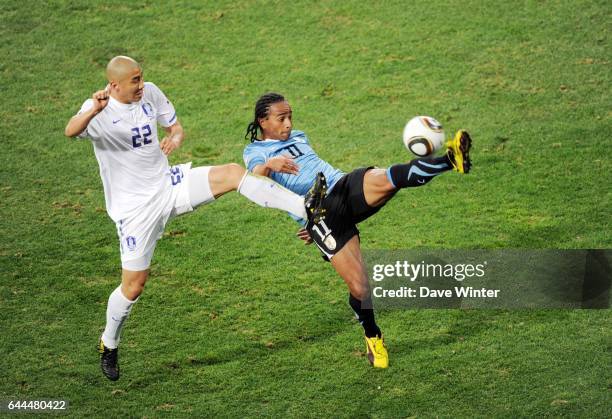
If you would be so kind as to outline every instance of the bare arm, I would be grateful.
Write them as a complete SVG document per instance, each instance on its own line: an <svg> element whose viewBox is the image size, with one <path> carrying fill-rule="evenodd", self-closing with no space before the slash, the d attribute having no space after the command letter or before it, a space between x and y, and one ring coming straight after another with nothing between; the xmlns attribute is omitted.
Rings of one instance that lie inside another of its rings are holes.
<svg viewBox="0 0 612 419"><path fill-rule="evenodd" d="M167 135L164 138L160 143L160 147L165 155L169 155L173 151L182 145L184 138L184 131L182 126L178 120L175 123L169 127L163 127Z"/></svg>
<svg viewBox="0 0 612 419"><path fill-rule="evenodd" d="M292 158L280 155L269 159L263 164L257 165L252 169L252 173L258 175L265 176L269 176L272 172L276 172L294 174L298 174L299 166L294 162Z"/></svg>
<svg viewBox="0 0 612 419"><path fill-rule="evenodd" d="M65 129L65 135L68 137L75 137L82 133L87 127L90 121L108 105L109 95L108 85L106 89L97 91L92 95L93 105L88 111L73 116L69 121Z"/></svg>
<svg viewBox="0 0 612 419"><path fill-rule="evenodd" d="M311 244L313 241L309 233L306 228L302 227L304 228L300 228L296 234L299 239L304 241L304 244L307 245Z"/></svg>

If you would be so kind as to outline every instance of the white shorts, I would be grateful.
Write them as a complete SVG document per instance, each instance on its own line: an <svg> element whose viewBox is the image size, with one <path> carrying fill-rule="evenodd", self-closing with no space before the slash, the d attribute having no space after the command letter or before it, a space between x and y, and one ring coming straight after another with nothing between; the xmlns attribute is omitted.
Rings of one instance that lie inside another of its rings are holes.
<svg viewBox="0 0 612 419"><path fill-rule="evenodd" d="M169 220L179 215L193 211L189 190L191 182L197 182L199 190L198 195L203 198L197 204L203 204L213 201L214 197L210 189L208 178L209 167L200 167L191 170L191 162L174 166L170 168L172 187L152 200L136 215L116 222L117 232L119 237L122 267L127 270L134 271L141 271L149 268L157 241L162 237L165 226ZM197 176L192 176L195 169Z"/></svg>

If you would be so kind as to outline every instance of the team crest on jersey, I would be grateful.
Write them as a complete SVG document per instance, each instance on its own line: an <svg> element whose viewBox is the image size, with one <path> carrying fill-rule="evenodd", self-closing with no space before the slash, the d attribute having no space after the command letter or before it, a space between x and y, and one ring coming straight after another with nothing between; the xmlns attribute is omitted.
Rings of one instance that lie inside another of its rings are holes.
<svg viewBox="0 0 612 419"><path fill-rule="evenodd" d="M331 251L335 250L337 244L336 241L330 233L324 240L324 243L327 248Z"/></svg>
<svg viewBox="0 0 612 419"><path fill-rule="evenodd" d="M154 114L152 106L150 103L143 103L142 106L143 111L147 117L151 118L150 119L154 117Z"/></svg>
<svg viewBox="0 0 612 419"><path fill-rule="evenodd" d="M126 239L126 243L129 251L134 251L136 248L136 238L133 236L128 236Z"/></svg>

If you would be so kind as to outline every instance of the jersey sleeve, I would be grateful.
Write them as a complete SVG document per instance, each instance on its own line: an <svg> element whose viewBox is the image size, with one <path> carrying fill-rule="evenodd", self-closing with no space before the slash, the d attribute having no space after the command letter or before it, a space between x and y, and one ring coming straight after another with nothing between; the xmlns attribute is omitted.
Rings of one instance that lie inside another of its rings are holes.
<svg viewBox="0 0 612 419"><path fill-rule="evenodd" d="M252 145L248 145L245 149L243 153L243 157L245 165L248 171L252 171L254 167L258 165L263 164L267 161L267 156L265 152L257 147Z"/></svg>
<svg viewBox="0 0 612 419"><path fill-rule="evenodd" d="M87 127L79 134L74 138L79 139L88 139L86 138L92 139L91 135L89 131L92 121L90 121ZM93 99L89 98L82 105L79 111L78 111L77 115L83 113L87 111L93 107Z"/></svg>
<svg viewBox="0 0 612 419"><path fill-rule="evenodd" d="M177 119L175 108L162 91L154 84L150 82L144 83L151 96L151 100L155 106L157 113L156 118L159 124L164 127L168 127L176 123Z"/></svg>

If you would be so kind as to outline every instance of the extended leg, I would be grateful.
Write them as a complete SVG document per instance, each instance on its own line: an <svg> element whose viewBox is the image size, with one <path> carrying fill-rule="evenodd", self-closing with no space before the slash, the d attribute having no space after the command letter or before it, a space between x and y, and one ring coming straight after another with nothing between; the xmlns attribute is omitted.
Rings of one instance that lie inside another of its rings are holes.
<svg viewBox="0 0 612 419"><path fill-rule="evenodd" d="M234 163L223 165L211 167L208 176L208 180L210 189L215 198L219 197L228 192L235 190L250 200L264 207L274 208L286 211L299 218L306 219L306 214L304 206L304 199L300 196L284 188L280 185L268 178L254 175L246 170L241 166ZM193 195L192 189L197 188L197 182L191 182L190 191L190 195ZM193 171L199 170L196 167Z"/></svg>
<svg viewBox="0 0 612 419"><path fill-rule="evenodd" d="M416 187L424 185L436 176L453 168L447 156L446 155L438 158L427 158L415 159L405 164L399 164L392 166L387 169L372 169L367 172L364 177L364 195L369 206L376 207L382 205L396 193L398 189L409 187Z"/></svg>
<svg viewBox="0 0 612 419"><path fill-rule="evenodd" d="M373 169L368 171L364 177L364 192L367 204L375 208L382 205L395 194L398 189L409 187L418 187L426 184L436 176L450 170L454 170L460 173L469 173L471 166L469 154L472 141L466 130L459 130L451 141L447 142L447 150L445 156L415 159L405 164L397 164L386 169Z"/></svg>

